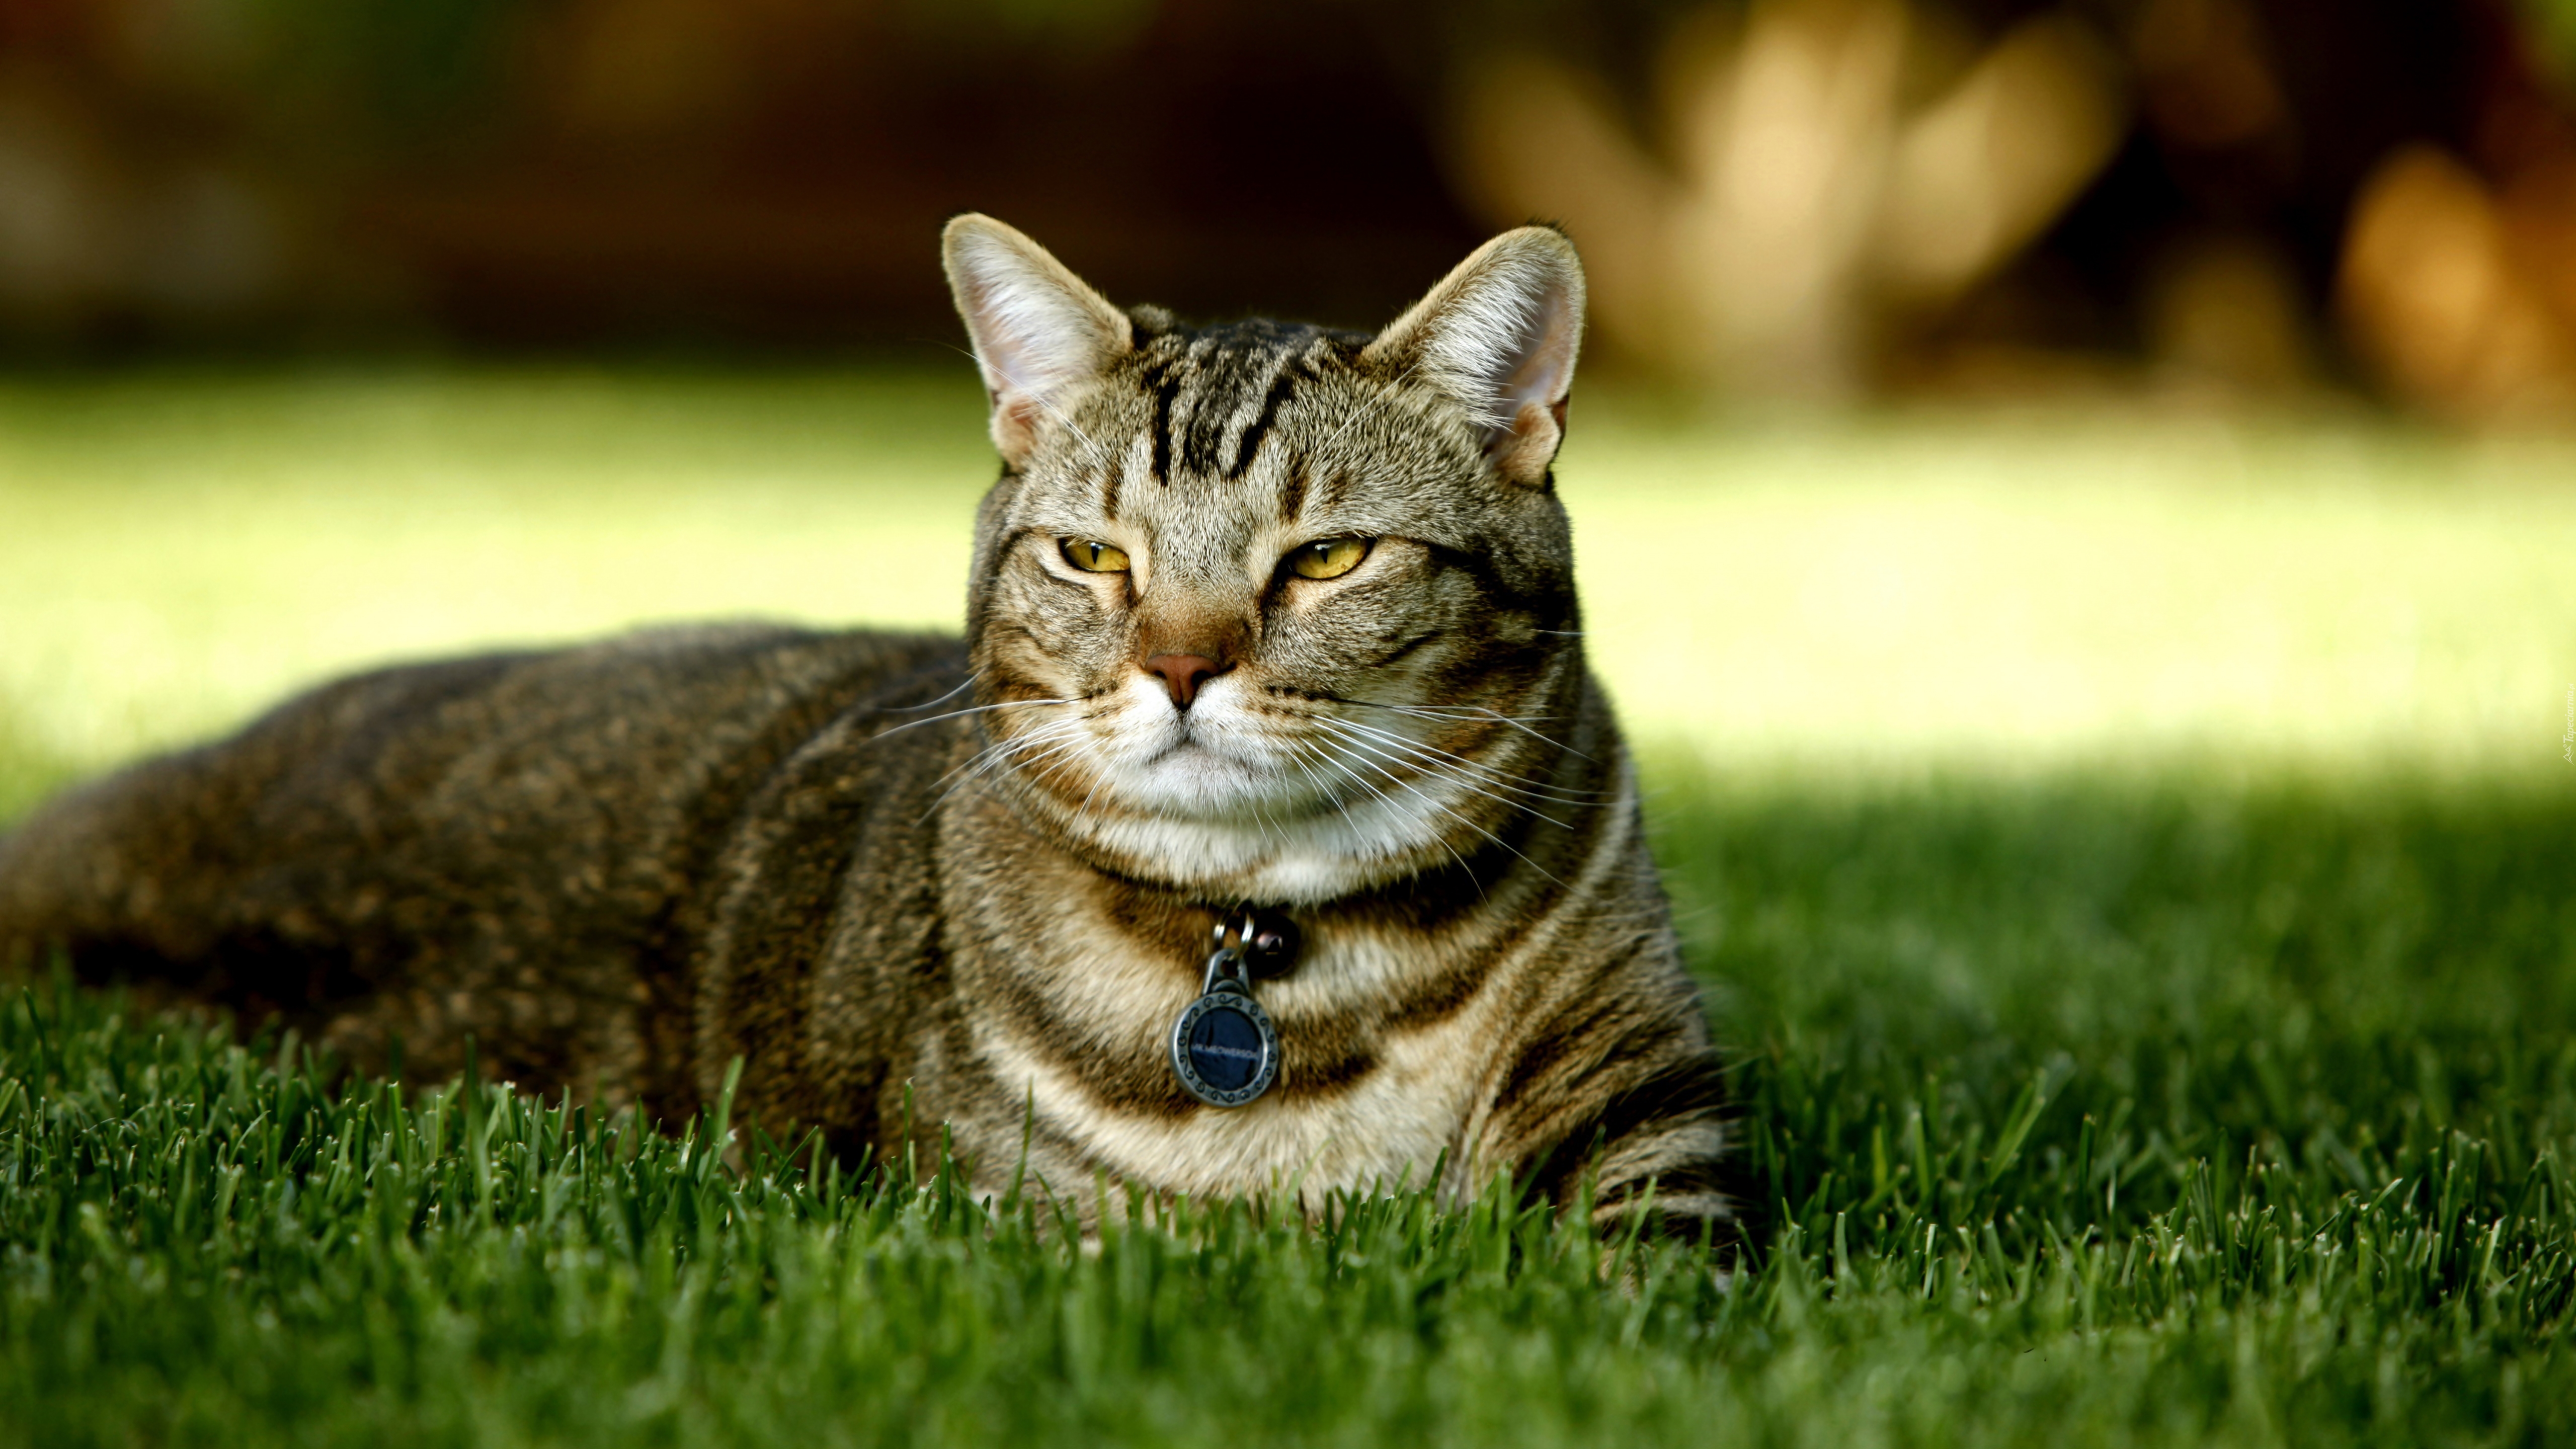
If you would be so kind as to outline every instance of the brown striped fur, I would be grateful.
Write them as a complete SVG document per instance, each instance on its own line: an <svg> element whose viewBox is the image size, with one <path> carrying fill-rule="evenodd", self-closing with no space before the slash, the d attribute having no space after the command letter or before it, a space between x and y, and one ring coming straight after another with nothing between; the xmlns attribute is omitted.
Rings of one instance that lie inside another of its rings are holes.
<svg viewBox="0 0 2576 1449"><path fill-rule="evenodd" d="M949 229L948 266L987 378L1004 472L980 509L964 640L746 627L648 633L586 647L398 668L326 685L215 745L151 761L66 796L0 840L0 953L66 948L85 976L137 978L298 1023L360 1062L381 1065L398 1037L417 1075L455 1071L469 1032L492 1067L525 1086L604 1093L670 1120L697 1107L742 1056L742 1109L778 1135L812 1125L845 1154L947 1129L989 1186L1025 1169L1087 1211L1096 1176L1166 1194L1304 1193L1429 1180L1462 1198L1503 1179L1570 1203L1590 1169L1608 1222L1656 1192L1663 1222L1692 1233L1733 1219L1717 1177L1727 1138L1699 997L1680 965L1619 732L1584 660L1567 522L1550 473L1580 333L1582 273L1562 236L1534 227L1499 237L1377 337L1263 323L1188 330L1155 309L1115 310L1016 231L970 216ZM1164 1033L1194 994L1218 909L1246 900L1285 908L1305 933L1294 972L1259 988L1284 1040L1277 1087L1236 1111L1197 1105L1172 1078ZM1281 561L1303 542L1363 537L1368 555L1341 578L1300 578ZM1187 707L1140 661L1161 651L1222 665ZM1063 540L1097 539L1127 552L1127 572L1081 571Z"/></svg>

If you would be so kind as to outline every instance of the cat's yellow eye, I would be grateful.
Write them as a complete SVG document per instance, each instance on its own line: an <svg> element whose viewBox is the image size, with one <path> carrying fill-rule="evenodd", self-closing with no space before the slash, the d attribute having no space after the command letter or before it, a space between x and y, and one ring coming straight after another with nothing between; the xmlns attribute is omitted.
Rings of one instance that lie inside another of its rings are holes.
<svg viewBox="0 0 2576 1449"><path fill-rule="evenodd" d="M1130 569L1130 560L1124 552L1111 545L1092 539L1068 538L1060 541L1060 548L1067 561L1077 568L1091 572L1124 572Z"/></svg>
<svg viewBox="0 0 2576 1449"><path fill-rule="evenodd" d="M1317 541L1300 546L1288 556L1289 567L1299 576L1311 579L1330 579L1349 573L1367 556L1370 547L1369 540L1345 537Z"/></svg>

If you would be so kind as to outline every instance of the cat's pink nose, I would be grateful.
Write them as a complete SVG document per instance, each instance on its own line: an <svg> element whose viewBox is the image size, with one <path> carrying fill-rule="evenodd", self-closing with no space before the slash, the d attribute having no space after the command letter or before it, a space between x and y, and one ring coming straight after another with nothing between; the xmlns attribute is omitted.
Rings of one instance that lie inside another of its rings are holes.
<svg viewBox="0 0 2576 1449"><path fill-rule="evenodd" d="M1204 681L1221 672L1223 668L1214 660L1196 654L1156 654L1147 658L1142 666L1148 671L1162 676L1175 706L1187 710Z"/></svg>

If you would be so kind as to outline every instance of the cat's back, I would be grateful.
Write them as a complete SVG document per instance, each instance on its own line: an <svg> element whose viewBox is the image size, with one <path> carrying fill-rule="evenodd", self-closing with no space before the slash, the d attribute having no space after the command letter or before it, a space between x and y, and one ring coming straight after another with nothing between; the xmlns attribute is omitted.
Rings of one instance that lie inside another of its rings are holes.
<svg viewBox="0 0 2576 1449"><path fill-rule="evenodd" d="M434 958L453 987L491 991L512 976L579 1009L586 992L629 996L630 969L590 982L581 973L647 949L689 911L687 898L747 799L790 753L845 714L921 704L964 682L962 649L952 638L739 624L644 631L577 648L492 654L374 671L315 688L218 743L154 759L61 798L0 839L0 959L70 945L83 975L167 975L170 962L220 962L200 992L245 1008L299 1011L380 989Z"/></svg>

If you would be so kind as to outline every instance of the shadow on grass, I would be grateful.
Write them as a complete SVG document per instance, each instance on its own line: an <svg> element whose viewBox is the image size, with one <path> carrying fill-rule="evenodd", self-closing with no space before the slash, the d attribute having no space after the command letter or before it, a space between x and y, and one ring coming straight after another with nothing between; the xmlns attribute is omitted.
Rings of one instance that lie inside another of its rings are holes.
<svg viewBox="0 0 2576 1449"><path fill-rule="evenodd" d="M1747 1146L1745 1191L1782 1223L1870 1238L1928 1215L1950 1222L2053 1219L2063 1230L2132 1228L2205 1190L2228 1202L2266 1173L2297 1181L2319 1206L2346 1192L2368 1196L2465 1152L2454 1189L2503 1214L2576 1145L2576 793L2552 782L2212 783L2191 778L1956 780L1830 791L1738 784L1676 767L1652 773L1651 822L1694 966L1709 985L1719 1036L1733 1047Z"/></svg>

